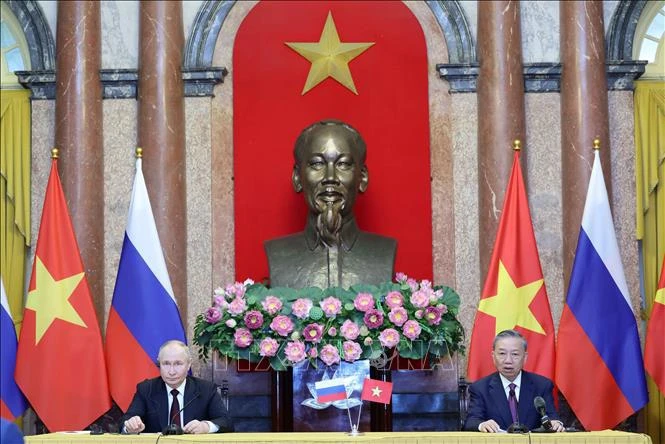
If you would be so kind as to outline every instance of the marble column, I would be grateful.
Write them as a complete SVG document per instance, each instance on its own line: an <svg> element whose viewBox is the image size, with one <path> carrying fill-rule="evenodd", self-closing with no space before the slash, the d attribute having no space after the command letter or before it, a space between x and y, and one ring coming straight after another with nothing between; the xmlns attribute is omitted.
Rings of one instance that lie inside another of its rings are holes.
<svg viewBox="0 0 665 444"><path fill-rule="evenodd" d="M607 83L605 67L603 9L603 2L589 1L567 1L560 3L560 48L562 69L561 80L561 126L562 184L562 213L564 289L567 291L570 274L572 267L594 156L593 149L593 139L597 137L601 140L600 155L609 193L611 184Z"/></svg>
<svg viewBox="0 0 665 444"><path fill-rule="evenodd" d="M479 244L481 279L485 280L502 210L505 191L508 182L513 156L512 146L515 139L520 139L524 148L529 149L525 142L525 126L524 85L522 67L521 34L519 1L486 1L478 3L478 56L480 66L477 91L478 101L478 142ZM525 163L525 157L521 157L521 162Z"/></svg>
<svg viewBox="0 0 665 444"><path fill-rule="evenodd" d="M99 179L104 177L102 119L103 121L102 90L99 72L101 66L100 3L87 1L59 1L57 11L56 62L55 146L60 149L59 170L63 187L80 250L98 319L102 324L104 317L104 223L104 181Z"/></svg>
<svg viewBox="0 0 665 444"><path fill-rule="evenodd" d="M184 39L181 1L142 1L140 5L139 34L138 131L138 146L143 148L143 170L167 267L181 315L186 324L187 302L187 272L186 268L187 250L186 208L184 87L181 70Z"/></svg>

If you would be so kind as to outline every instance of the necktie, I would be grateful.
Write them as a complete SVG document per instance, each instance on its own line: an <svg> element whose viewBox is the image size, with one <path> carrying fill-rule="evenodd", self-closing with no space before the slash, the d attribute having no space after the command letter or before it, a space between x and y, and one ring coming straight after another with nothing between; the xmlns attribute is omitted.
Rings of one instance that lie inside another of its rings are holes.
<svg viewBox="0 0 665 444"><path fill-rule="evenodd" d="M172 394L173 400L171 406L169 417L171 424L176 424L181 427L180 412L180 408L178 398L179 393L177 389L173 389L170 393Z"/></svg>
<svg viewBox="0 0 665 444"><path fill-rule="evenodd" d="M517 412L518 408L518 404L515 391L516 385L510 382L509 386L509 396L508 398L510 411L512 417L513 423L518 423L518 414Z"/></svg>

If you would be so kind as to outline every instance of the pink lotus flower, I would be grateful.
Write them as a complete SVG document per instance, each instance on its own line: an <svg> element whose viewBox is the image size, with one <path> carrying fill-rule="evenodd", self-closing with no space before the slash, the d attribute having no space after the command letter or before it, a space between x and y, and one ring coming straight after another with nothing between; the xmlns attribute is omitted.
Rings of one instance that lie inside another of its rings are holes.
<svg viewBox="0 0 665 444"><path fill-rule="evenodd" d="M262 302L262 306L265 311L271 315L273 315L280 311L283 305L280 299L274 296L267 296Z"/></svg>
<svg viewBox="0 0 665 444"><path fill-rule="evenodd" d="M334 327L330 327L328 331L328 335L332 337L335 337L337 334L337 329Z"/></svg>
<svg viewBox="0 0 665 444"><path fill-rule="evenodd" d="M424 308L429 304L430 298L428 293L424 290L417 290L419 291L414 291L410 297L410 301L413 306L420 308Z"/></svg>
<svg viewBox="0 0 665 444"><path fill-rule="evenodd" d="M218 307L227 308L228 304L224 296L222 295L215 295L213 298L213 304Z"/></svg>
<svg viewBox="0 0 665 444"><path fill-rule="evenodd" d="M318 350L316 347L312 347L308 352L308 356L313 359L316 359L318 356Z"/></svg>
<svg viewBox="0 0 665 444"><path fill-rule="evenodd" d="M389 328L382 331L379 336L379 340L382 346L384 347L393 348L399 343L400 337L399 333L396 329Z"/></svg>
<svg viewBox="0 0 665 444"><path fill-rule="evenodd" d="M359 344L353 341L344 341L343 346L344 360L348 362L353 362L358 359L359 359L362 353L362 350Z"/></svg>
<svg viewBox="0 0 665 444"><path fill-rule="evenodd" d="M366 312L371 309L374 308L375 304L374 297L369 293L358 293L354 301L354 306L358 311Z"/></svg>
<svg viewBox="0 0 665 444"><path fill-rule="evenodd" d="M228 305L228 312L233 315L239 315L243 313L246 309L247 308L245 299L241 298L234 298Z"/></svg>
<svg viewBox="0 0 665 444"><path fill-rule="evenodd" d="M391 291L386 295L385 300L387 306L392 309L394 308L401 307L403 304L403 298L402 294L398 291Z"/></svg>
<svg viewBox="0 0 665 444"><path fill-rule="evenodd" d="M416 311L415 312L414 314L417 319L422 319L422 318L424 314L424 310L421 309Z"/></svg>
<svg viewBox="0 0 665 444"><path fill-rule="evenodd" d="M315 323L311 323L306 326L303 331L303 337L305 341L317 343L321 340L323 333L323 327L319 324Z"/></svg>
<svg viewBox="0 0 665 444"><path fill-rule="evenodd" d="M444 314L448 313L448 307L444 304L438 304L437 307L438 308L440 309L442 314Z"/></svg>
<svg viewBox="0 0 665 444"><path fill-rule="evenodd" d="M298 341L288 342L286 346L284 351L286 359L294 363L300 362L306 358L305 349L305 344Z"/></svg>
<svg viewBox="0 0 665 444"><path fill-rule="evenodd" d="M233 298L242 298L245 294L246 290L245 286L241 283L240 282L236 282L233 284L227 285L225 289L225 293L230 297Z"/></svg>
<svg viewBox="0 0 665 444"><path fill-rule="evenodd" d="M345 320L340 329L341 334L345 339L350 340L354 340L358 337L359 333L359 328L357 324L348 318L347 320Z"/></svg>
<svg viewBox="0 0 665 444"><path fill-rule="evenodd" d="M321 350L319 354L320 359L327 365L329 366L340 362L340 358L339 353L337 348L330 344L326 344Z"/></svg>
<svg viewBox="0 0 665 444"><path fill-rule="evenodd" d="M370 309L365 313L364 320L365 325L369 328L376 328L380 327L383 323L383 314L379 311L375 309Z"/></svg>
<svg viewBox="0 0 665 444"><path fill-rule="evenodd" d="M271 329L281 336L285 337L294 330L294 324L288 316L283 315L279 315L274 318L270 325Z"/></svg>
<svg viewBox="0 0 665 444"><path fill-rule="evenodd" d="M408 314L406 310L402 307L398 307L393 309L389 312L388 316L391 322L397 326L401 327L408 319Z"/></svg>
<svg viewBox="0 0 665 444"><path fill-rule="evenodd" d="M420 288L423 289L430 289L432 288L432 284L431 281L425 279L420 282Z"/></svg>
<svg viewBox="0 0 665 444"><path fill-rule="evenodd" d="M234 334L234 341L235 345L241 348L245 348L249 346L253 341L253 337L251 333L248 329L244 328L238 328Z"/></svg>
<svg viewBox="0 0 665 444"><path fill-rule="evenodd" d="M331 296L324 299L320 302L320 306L323 311L328 318L332 317L340 313L342 306L341 301L337 298Z"/></svg>
<svg viewBox="0 0 665 444"><path fill-rule="evenodd" d="M276 355L279 348L279 344L275 339L271 338L265 338L259 343L260 351L260 356L272 357Z"/></svg>
<svg viewBox="0 0 665 444"><path fill-rule="evenodd" d="M258 329L262 327L264 321L263 316L259 311L255 310L251 310L246 313L244 319L245 324L249 329L253 330Z"/></svg>
<svg viewBox="0 0 665 444"><path fill-rule="evenodd" d="M400 283L407 282L405 281L409 278L408 277L405 273L399 272L397 272L395 276L395 280Z"/></svg>
<svg viewBox="0 0 665 444"><path fill-rule="evenodd" d="M441 318L442 313L438 307L430 306L425 309L424 319L428 322L429 325L439 325Z"/></svg>
<svg viewBox="0 0 665 444"><path fill-rule="evenodd" d="M220 311L215 307L211 307L206 310L206 311L204 316L207 323L213 324L217 322L221 319L222 315Z"/></svg>
<svg viewBox="0 0 665 444"><path fill-rule="evenodd" d="M312 300L304 298L300 298L293 302L292 307L292 312L297 318L302 319L306 318L309 314L310 311L313 306Z"/></svg>
<svg viewBox="0 0 665 444"><path fill-rule="evenodd" d="M404 325L402 329L403 334L410 340L414 340L418 338L421 332L421 327L418 322L413 320L408 320Z"/></svg>
<svg viewBox="0 0 665 444"><path fill-rule="evenodd" d="M230 328L235 328L237 324L236 320L234 319L228 319L225 323L226 326Z"/></svg>
<svg viewBox="0 0 665 444"><path fill-rule="evenodd" d="M407 286L408 285L412 292L417 290L419 286L416 280L411 278L408 278L406 282Z"/></svg>

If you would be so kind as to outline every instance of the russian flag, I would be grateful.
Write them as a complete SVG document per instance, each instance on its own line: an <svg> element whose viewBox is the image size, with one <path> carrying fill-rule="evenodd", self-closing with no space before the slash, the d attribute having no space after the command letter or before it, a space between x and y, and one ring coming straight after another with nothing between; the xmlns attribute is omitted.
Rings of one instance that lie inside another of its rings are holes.
<svg viewBox="0 0 665 444"><path fill-rule="evenodd" d="M168 340L176 339L186 342L185 334L167 270L152 211L142 171L142 158L136 160L136 172L132 193L127 224L106 332L106 350L109 381L112 397L122 410L127 411L138 382L160 375L156 362L159 347Z"/></svg>
<svg viewBox="0 0 665 444"><path fill-rule="evenodd" d="M317 402L321 403L330 402L338 400L343 400L347 398L344 380L339 378L337 379L330 379L316 382L315 386L317 397Z"/></svg>
<svg viewBox="0 0 665 444"><path fill-rule="evenodd" d="M558 332L556 382L578 418L587 430L601 430L614 427L646 404L648 399L641 349L636 320L631 305L616 238L606 189L598 152L596 151L566 302L563 311Z"/></svg>
<svg viewBox="0 0 665 444"><path fill-rule="evenodd" d="M0 295L1 299L0 320L0 399L0 416L11 421L23 414L27 407L27 403L14 378L17 350L17 339L16 332L2 279L0 276Z"/></svg>

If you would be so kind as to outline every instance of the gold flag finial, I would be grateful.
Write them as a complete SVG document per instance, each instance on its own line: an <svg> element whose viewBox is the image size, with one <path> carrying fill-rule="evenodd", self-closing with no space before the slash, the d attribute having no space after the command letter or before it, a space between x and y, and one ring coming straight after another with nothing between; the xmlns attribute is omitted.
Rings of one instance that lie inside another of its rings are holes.
<svg viewBox="0 0 665 444"><path fill-rule="evenodd" d="M593 141L593 148L596 152L597 151L600 149L600 139L599 137L595 137Z"/></svg>
<svg viewBox="0 0 665 444"><path fill-rule="evenodd" d="M142 153L143 151L141 147L137 147L135 153L135 157L138 158L142 158Z"/></svg>
<svg viewBox="0 0 665 444"><path fill-rule="evenodd" d="M54 159L58 159L59 157L59 149L57 148L53 148L51 151L51 158Z"/></svg>
<svg viewBox="0 0 665 444"><path fill-rule="evenodd" d="M521 142L519 139L515 139L513 142L513 150L516 151L520 151L521 149Z"/></svg>

